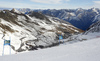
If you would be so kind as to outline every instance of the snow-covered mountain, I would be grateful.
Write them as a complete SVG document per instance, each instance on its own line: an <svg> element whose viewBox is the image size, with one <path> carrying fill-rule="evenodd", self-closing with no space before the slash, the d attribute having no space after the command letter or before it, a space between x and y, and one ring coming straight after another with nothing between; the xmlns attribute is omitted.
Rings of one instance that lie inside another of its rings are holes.
<svg viewBox="0 0 100 61"><path fill-rule="evenodd" d="M59 43L58 38L59 40L58 36L61 35L64 37L62 38L67 38L72 34L79 33L83 31L75 27L69 23L54 17L46 16L40 13L32 12L27 13L30 15L28 15L24 14L15 9L10 10L12 11L6 10L4 10L0 11L0 46L1 46L0 50L1 48L0 52L1 54L3 47L3 42L4 40L2 39L9 39L10 36L11 40L11 46L13 50L18 52L23 51L29 50L36 49L39 47L41 48L51 46L57 45Z"/></svg>
<svg viewBox="0 0 100 61"><path fill-rule="evenodd" d="M91 39L100 38L100 15L98 15L96 16L94 21L98 21L97 22L92 24L84 33L77 35L75 35L69 38L69 40L73 40L84 41Z"/></svg>
<svg viewBox="0 0 100 61"><path fill-rule="evenodd" d="M31 11L33 11L33 9L25 8L18 8L20 9L16 9L19 11L26 14Z"/></svg>
<svg viewBox="0 0 100 61"><path fill-rule="evenodd" d="M100 30L100 15L98 15L94 18L96 19L94 20L98 22L92 24L89 28L84 34L93 33L98 32L99 34Z"/></svg>
<svg viewBox="0 0 100 61"><path fill-rule="evenodd" d="M100 9L96 8L86 9L88 10L80 8L79 8L77 9L64 9L58 10L54 9L42 10L33 10L36 12L40 12L46 15L55 16L53 17L58 17L60 19L67 21L76 27L83 30L87 30L90 26L91 25L97 21L94 21L95 17L96 16L100 14Z"/></svg>
<svg viewBox="0 0 100 61"><path fill-rule="evenodd" d="M15 54L16 52L20 52L23 51L36 49L37 51L37 48L44 48L53 46L58 44L59 43L58 36L61 35L62 35L64 39L60 41L64 42L63 41L67 43L65 43L60 45L52 48L46 49L39 49L38 51L23 53L22 54L18 53L16 55L4 56L0 57L0 60L3 61L38 61L100 61L100 26L100 14L96 15L93 21L94 23L96 20L96 23L92 24L86 32L78 35L69 36L72 34L76 34L82 32L82 30L78 29L69 23L60 19L54 17L48 16L43 15L41 12L39 13L33 11L27 12L27 15L22 13L22 12L17 11L16 9L12 9L11 11L7 10L4 10L0 11L0 56L2 53L4 39L5 39L9 40L7 39L11 38L11 48L12 46L11 52ZM9 46L6 46L7 49L4 51L8 52ZM74 14L70 14L73 15L74 17Z"/></svg>

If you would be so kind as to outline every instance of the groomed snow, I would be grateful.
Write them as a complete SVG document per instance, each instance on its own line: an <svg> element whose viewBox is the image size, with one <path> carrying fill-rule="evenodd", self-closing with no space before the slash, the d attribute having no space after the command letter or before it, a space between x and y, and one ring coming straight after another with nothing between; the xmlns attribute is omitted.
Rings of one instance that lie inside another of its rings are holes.
<svg viewBox="0 0 100 61"><path fill-rule="evenodd" d="M16 54L12 55L2 56L0 57L0 61L100 61L100 38L94 38L96 39L86 40L88 41L79 42L71 44L69 44L65 45L65 44L60 46L51 48L43 49L42 49L35 51L24 53Z"/></svg>

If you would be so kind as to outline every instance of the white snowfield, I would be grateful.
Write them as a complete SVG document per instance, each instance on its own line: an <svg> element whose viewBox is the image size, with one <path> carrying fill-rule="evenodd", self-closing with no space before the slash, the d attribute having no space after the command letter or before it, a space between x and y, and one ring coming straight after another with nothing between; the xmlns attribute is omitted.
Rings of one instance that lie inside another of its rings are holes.
<svg viewBox="0 0 100 61"><path fill-rule="evenodd" d="M44 49L42 49L35 51L24 53L16 54L12 55L2 56L0 57L0 61L100 61L100 38L94 38L96 39L86 40L88 41L79 42L71 44L65 44L60 46Z"/></svg>

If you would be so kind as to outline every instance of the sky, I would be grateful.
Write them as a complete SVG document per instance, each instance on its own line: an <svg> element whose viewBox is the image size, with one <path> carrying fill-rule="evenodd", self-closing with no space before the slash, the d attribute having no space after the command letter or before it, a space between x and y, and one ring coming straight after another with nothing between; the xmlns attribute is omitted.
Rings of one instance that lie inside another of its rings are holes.
<svg viewBox="0 0 100 61"><path fill-rule="evenodd" d="M37 9L72 9L81 8L85 9L94 8L92 7L96 8L100 8L100 0L0 0L0 7L5 8L24 8Z"/></svg>

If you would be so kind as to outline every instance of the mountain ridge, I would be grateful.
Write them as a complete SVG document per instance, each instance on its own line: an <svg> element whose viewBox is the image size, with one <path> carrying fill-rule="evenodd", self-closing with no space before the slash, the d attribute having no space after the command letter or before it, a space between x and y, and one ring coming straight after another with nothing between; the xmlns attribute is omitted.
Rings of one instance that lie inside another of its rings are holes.
<svg viewBox="0 0 100 61"><path fill-rule="evenodd" d="M0 42L4 43L3 42L4 37L6 39L9 35L12 39L11 46L13 50L19 52L29 50L33 50L39 47L44 48L42 47L47 47L57 45L59 44L58 39L59 41L59 36L57 35L62 35L64 39L67 38L73 34L83 32L83 31L75 27L69 23L54 17L49 17L51 16L46 17L46 16L40 13L35 12L37 13L32 12L34 13L29 13L29 15L25 14L24 14L20 12L15 9L10 10L12 11L6 10L4 10L0 11L0 14L3 14L1 15L0 16L0 37L1 39L0 40L3 40ZM2 45L1 43L0 45Z"/></svg>
<svg viewBox="0 0 100 61"><path fill-rule="evenodd" d="M89 27L91 25L96 22L95 20L93 23L93 19L94 20L96 15L100 14L100 9L96 8L86 9L78 8L80 9L61 9L57 10L55 9L41 10L32 10L36 12L40 12L46 15L48 15L53 16L66 21L70 23L76 27L83 30L87 30Z"/></svg>

